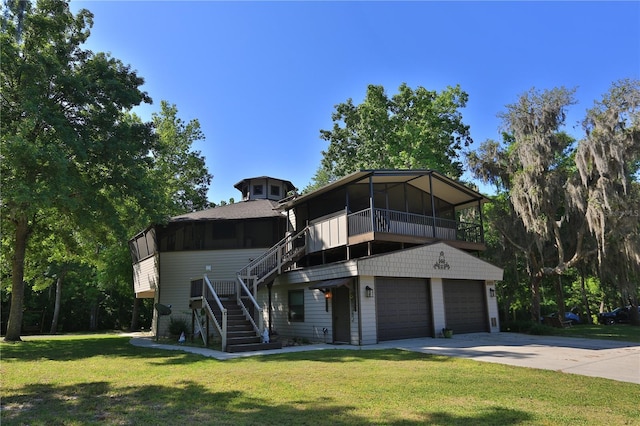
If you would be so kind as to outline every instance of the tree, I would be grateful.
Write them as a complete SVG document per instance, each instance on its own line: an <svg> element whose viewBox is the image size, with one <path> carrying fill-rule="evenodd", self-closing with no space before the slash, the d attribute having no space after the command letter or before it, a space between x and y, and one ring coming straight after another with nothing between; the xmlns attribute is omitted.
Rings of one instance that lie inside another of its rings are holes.
<svg viewBox="0 0 640 426"><path fill-rule="evenodd" d="M634 307L638 306L638 283L640 275L640 193L638 174L640 168L640 80L627 79L613 83L608 93L588 111L583 126L587 137L577 146L576 163L580 178L579 182L570 182L571 201L586 217L589 229L597 241L598 262L602 276L610 277L621 294L624 304L631 303ZM631 309L633 323L640 324L636 309Z"/></svg>
<svg viewBox="0 0 640 426"><path fill-rule="evenodd" d="M153 174L158 181L157 191L161 191L164 198L163 204L167 210L166 214L170 216L204 209L210 206L206 196L212 177L207 170L204 158L199 151L192 151L193 143L205 138L200 128L199 120L194 119L186 123L178 117L178 110L175 105L171 105L166 101L161 101L160 112L153 114L152 120L159 142L151 153L154 159Z"/></svg>
<svg viewBox="0 0 640 426"><path fill-rule="evenodd" d="M533 90L523 95L501 115L507 131L503 145L491 140L483 143L478 151L467 156L472 172L480 179L495 184L501 197L507 197L524 230L523 234L506 209L493 224L502 233L512 246L527 256L532 292L532 318L539 319L539 283L545 276L562 275L571 268L580 268L584 304L588 305L583 275L592 270L598 270L601 283L616 286L626 304L629 299L636 307L638 290L637 280L640 275L640 224L637 206L640 200L638 173L640 166L640 93L638 81L625 80L614 83L609 93L587 113L584 123L586 138L576 143L560 130L565 118L565 109L573 103L573 91L562 88L539 92ZM558 310L563 313L564 303L560 278L554 280L558 297Z"/></svg>
<svg viewBox="0 0 640 426"><path fill-rule="evenodd" d="M483 143L478 153L469 153L467 157L472 171L479 179L496 184L506 194L518 222L503 219L514 216L506 209L495 224L512 246L524 254L530 279L532 319L538 321L540 317L540 283L545 276L561 275L591 254L585 245L586 222L568 205L565 185L575 174L571 153L574 146L573 138L561 131L566 115L566 108L575 103L573 90L558 88L541 92L533 89L519 97L517 102L508 106L505 112L500 114L505 130L505 140L503 146L493 140ZM565 309L561 281L555 279L558 311L563 315Z"/></svg>
<svg viewBox="0 0 640 426"><path fill-rule="evenodd" d="M321 138L330 144L323 154L322 165L313 178L321 180L314 185L318 186L360 169L409 168L432 168L454 178L462 176L462 164L458 159L459 151L472 142L468 126L463 124L460 109L466 105L469 96L457 86L448 88L439 93L420 87L414 90L403 83L396 94L389 99L382 86L369 85L363 102L356 106L351 99L336 106L332 118L334 124L332 130L320 130Z"/></svg>
<svg viewBox="0 0 640 426"><path fill-rule="evenodd" d="M151 223L162 223L172 216L204 209L212 206L207 199L207 193L212 177L205 164L205 160L199 151L193 151L193 143L205 139L198 120L193 119L186 123L178 116L178 107L163 100L160 104L160 111L152 115L152 122L158 142L151 151L153 162L148 178L152 183L154 193L158 198L151 214L130 215L131 208L122 209L121 220L126 224L126 234L115 236L114 241L124 241ZM127 245L120 244L105 252L106 257L103 272L98 276L133 295L132 267ZM138 316L141 300L134 297L130 329L138 329Z"/></svg>
<svg viewBox="0 0 640 426"><path fill-rule="evenodd" d="M75 17L69 10L67 2L52 0L39 0L34 7L30 3L7 1L0 37L2 92L0 100L3 113L0 141L3 158L1 167L2 191L2 228L9 234L11 251L5 255L11 259L11 305L5 341L20 341L24 289L24 263L30 237L50 208L82 224L99 221L109 222L117 217L115 200L130 197L144 198L150 192L144 179L151 162L149 156L154 140L150 126L126 119L123 112L143 102L151 102L149 96L140 90L144 80L127 66L106 54L83 50L80 45L88 39L93 17L89 11L81 9Z"/></svg>

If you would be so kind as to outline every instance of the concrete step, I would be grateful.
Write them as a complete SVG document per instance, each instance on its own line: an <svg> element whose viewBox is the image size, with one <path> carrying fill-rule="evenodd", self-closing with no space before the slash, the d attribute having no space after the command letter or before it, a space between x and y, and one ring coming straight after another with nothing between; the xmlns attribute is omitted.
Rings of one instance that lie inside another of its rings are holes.
<svg viewBox="0 0 640 426"><path fill-rule="evenodd" d="M262 341L261 337L260 337L253 335L255 336L241 337L228 337L227 342L227 346L232 346L244 344L248 344L261 343Z"/></svg>

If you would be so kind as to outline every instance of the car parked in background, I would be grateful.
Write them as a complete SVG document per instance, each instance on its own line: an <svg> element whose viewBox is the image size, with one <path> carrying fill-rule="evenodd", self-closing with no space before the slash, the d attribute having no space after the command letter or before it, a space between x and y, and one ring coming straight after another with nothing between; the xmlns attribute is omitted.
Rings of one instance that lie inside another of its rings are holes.
<svg viewBox="0 0 640 426"><path fill-rule="evenodd" d="M607 325L619 323L628 323L630 320L630 312L631 306L617 308L610 312L606 312L598 314L598 322L601 324L605 324ZM640 315L640 305L637 309Z"/></svg>

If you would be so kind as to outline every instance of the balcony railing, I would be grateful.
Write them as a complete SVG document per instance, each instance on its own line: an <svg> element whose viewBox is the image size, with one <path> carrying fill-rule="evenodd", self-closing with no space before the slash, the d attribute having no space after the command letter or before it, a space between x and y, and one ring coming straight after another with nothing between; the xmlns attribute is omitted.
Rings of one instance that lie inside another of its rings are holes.
<svg viewBox="0 0 640 426"><path fill-rule="evenodd" d="M370 232L398 234L414 237L431 238L446 240L454 240L478 243L483 243L482 228L480 224L469 223L452 220L385 209L372 209L365 209L348 215L348 229L349 237Z"/></svg>

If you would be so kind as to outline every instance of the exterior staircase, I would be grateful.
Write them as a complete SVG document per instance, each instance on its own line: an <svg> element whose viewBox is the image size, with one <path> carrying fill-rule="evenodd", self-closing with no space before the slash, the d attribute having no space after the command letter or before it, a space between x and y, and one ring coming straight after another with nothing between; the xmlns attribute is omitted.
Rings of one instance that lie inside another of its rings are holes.
<svg viewBox="0 0 640 426"><path fill-rule="evenodd" d="M226 352L243 352L264 350L273 349L280 349L282 346L281 342L277 342L263 343L261 337L257 336L253 326L250 321L246 318L241 308L234 299L221 299L223 305L227 310L227 341Z"/></svg>
<svg viewBox="0 0 640 426"><path fill-rule="evenodd" d="M228 288L217 290L206 275L191 281L191 295L190 304L193 314L197 318L204 344L208 343L208 332L203 331L203 321L208 329L210 319L222 338L222 349L227 352L242 352L281 348L281 342L262 343L262 335L264 331L263 312L256 299L258 285L273 281L275 277L285 271L305 254L307 227L296 234L287 236L259 257L253 260L238 273L236 284L231 292ZM207 312L202 320L197 313L201 308Z"/></svg>

